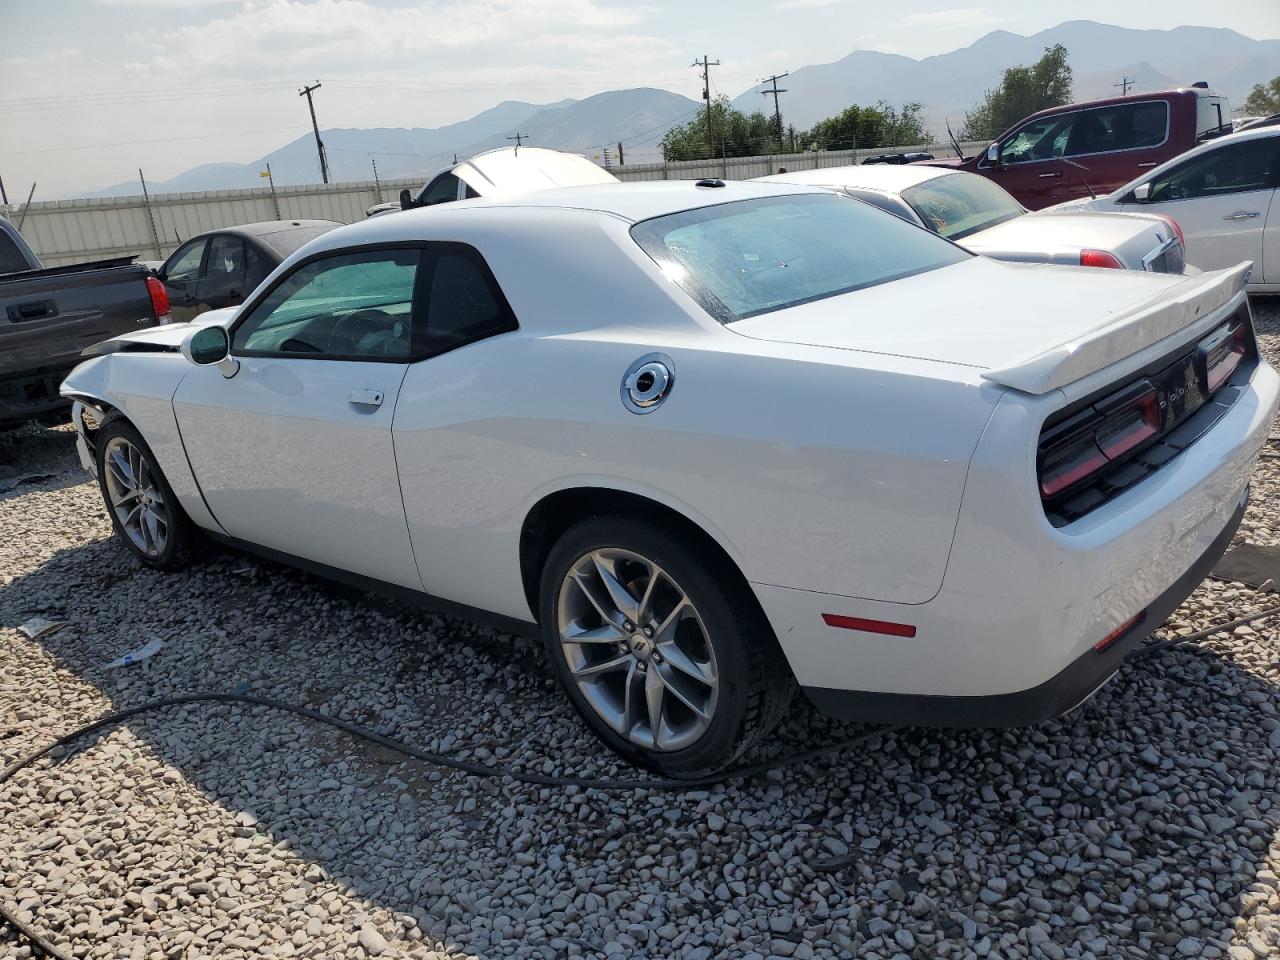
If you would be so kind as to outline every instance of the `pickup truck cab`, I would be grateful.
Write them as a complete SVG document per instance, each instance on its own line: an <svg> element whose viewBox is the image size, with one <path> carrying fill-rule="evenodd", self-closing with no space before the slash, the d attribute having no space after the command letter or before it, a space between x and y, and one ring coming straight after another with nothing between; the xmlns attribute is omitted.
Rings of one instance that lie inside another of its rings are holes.
<svg viewBox="0 0 1280 960"><path fill-rule="evenodd" d="M981 154L965 159L928 161L929 165L957 167L992 179L1032 211L1081 197L1105 194L1204 141L1232 132L1230 108L1226 97L1201 83L1190 87L1065 105L1036 112L1005 132Z"/></svg>
<svg viewBox="0 0 1280 960"><path fill-rule="evenodd" d="M12 223L0 216L0 427L55 415L70 404L58 394L63 377L81 360L81 351L94 343L170 320L168 299L160 281L132 256L45 269Z"/></svg>

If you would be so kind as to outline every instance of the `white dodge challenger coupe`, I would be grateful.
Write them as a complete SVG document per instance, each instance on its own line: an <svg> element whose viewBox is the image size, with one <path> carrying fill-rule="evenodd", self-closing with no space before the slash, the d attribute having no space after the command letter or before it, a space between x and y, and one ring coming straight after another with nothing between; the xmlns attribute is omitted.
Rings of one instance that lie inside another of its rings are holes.
<svg viewBox="0 0 1280 960"><path fill-rule="evenodd" d="M618 754L668 775L689 776L723 768L772 727L797 683L819 708L848 719L962 726L1017 726L1057 715L1088 697L1197 584L1224 549L1243 513L1251 471L1277 409L1278 376L1259 358L1242 284L1247 265L1193 277L992 262L870 205L819 188L710 181L571 187L504 201L466 201L336 228L282 263L242 307L106 341L66 379L84 465L95 472L119 538L145 565L177 567L200 535L332 576L542 631L554 670L583 719Z"/></svg>

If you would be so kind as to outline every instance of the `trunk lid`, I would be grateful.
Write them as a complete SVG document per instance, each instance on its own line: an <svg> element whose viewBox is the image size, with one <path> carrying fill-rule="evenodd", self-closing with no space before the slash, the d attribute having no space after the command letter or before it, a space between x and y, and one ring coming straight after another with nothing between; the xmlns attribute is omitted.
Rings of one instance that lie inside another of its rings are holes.
<svg viewBox="0 0 1280 960"><path fill-rule="evenodd" d="M914 358L981 369L985 379L1034 394L1046 393L1121 360L1169 336L1241 296L1247 265L1192 277L1129 271L1007 263L976 257L963 263L866 289L734 322L727 329L752 338Z"/></svg>
<svg viewBox="0 0 1280 960"><path fill-rule="evenodd" d="M1086 248L1113 252L1132 265L1173 237L1173 231L1165 221L1147 215L1082 212L1039 212L1015 218L957 241L964 247L982 255L1004 260L1078 265L1081 250Z"/></svg>

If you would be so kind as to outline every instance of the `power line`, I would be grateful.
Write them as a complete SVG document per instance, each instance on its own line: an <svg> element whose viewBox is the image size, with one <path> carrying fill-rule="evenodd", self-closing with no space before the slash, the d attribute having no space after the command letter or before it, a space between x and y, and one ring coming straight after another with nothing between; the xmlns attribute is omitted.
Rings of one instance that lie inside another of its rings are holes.
<svg viewBox="0 0 1280 960"><path fill-rule="evenodd" d="M701 66L704 85L703 94L706 110L708 156L714 157L714 140L710 91L710 66L720 66L720 60L711 62L705 53L701 61L695 60L692 65L696 67Z"/></svg>
<svg viewBox="0 0 1280 960"><path fill-rule="evenodd" d="M312 85L306 86L299 92L299 96L305 96L308 103L317 149L322 177L324 184L329 184L329 173L325 149L319 131L312 96L313 91L321 88L321 83L317 81Z"/></svg>

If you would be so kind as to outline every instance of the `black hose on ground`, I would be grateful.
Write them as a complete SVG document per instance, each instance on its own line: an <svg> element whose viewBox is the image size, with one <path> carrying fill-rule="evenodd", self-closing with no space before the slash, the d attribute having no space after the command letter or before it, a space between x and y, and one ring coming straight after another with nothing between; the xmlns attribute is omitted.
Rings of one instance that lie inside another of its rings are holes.
<svg viewBox="0 0 1280 960"><path fill-rule="evenodd" d="M571 787L616 792L642 790L677 790L692 789L755 776L774 770L798 765L854 746L896 729L899 725L881 727L817 748L695 779L640 778L611 780L529 773L460 759L456 757L424 750L311 708L250 694L214 691L185 694L162 698L110 713L60 736L48 744L8 765L0 774L0 785L7 783L17 772L81 737L145 713L173 706L203 703L241 703L282 711L317 721L417 760L486 779L507 779L536 786ZM0 919L47 956L60 960L73 960L1 904Z"/></svg>
<svg viewBox="0 0 1280 960"><path fill-rule="evenodd" d="M897 729L902 725L880 727L834 743L777 759L736 768L716 775L689 780L656 778L608 780L521 772L424 750L313 709L255 695L230 692L199 692L162 698L108 714L65 734L0 771L0 786L10 780L16 773L76 739L144 713L167 707L200 703L242 703L287 712L325 724L417 760L486 779L507 779L536 786L575 787L615 792L642 790L678 790L699 788L805 763L849 748ZM1125 662L1131 662L1164 650L1280 614L1279 605L1222 624L1208 627L1187 635L1166 638L1135 650ZM45 955L60 960L73 959L0 904L0 919Z"/></svg>

